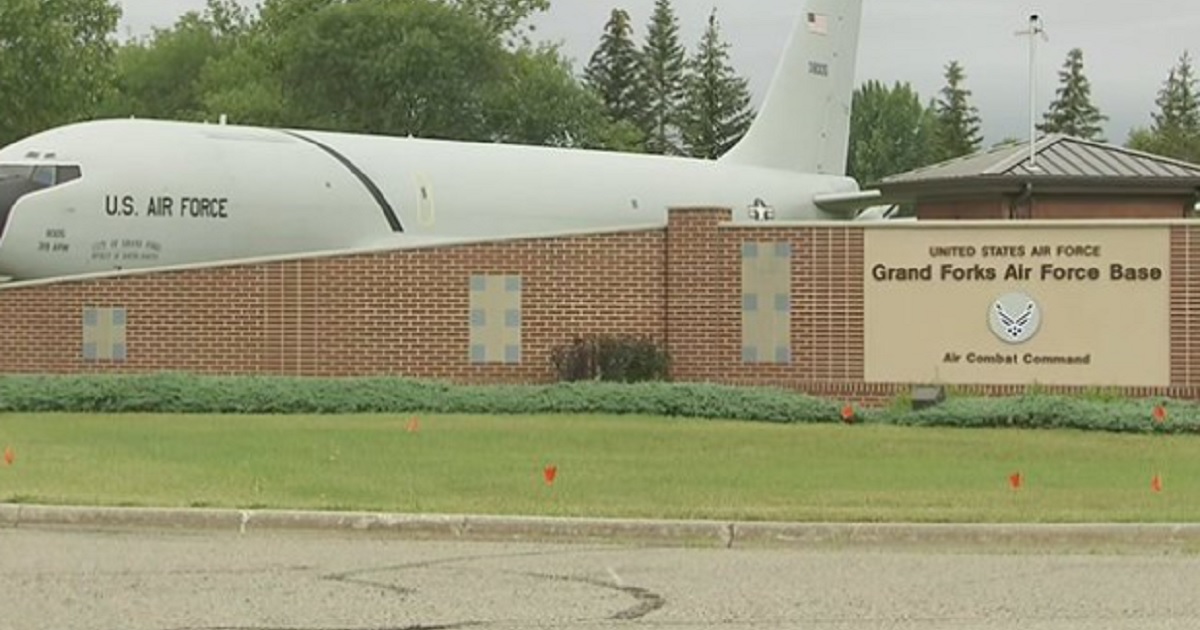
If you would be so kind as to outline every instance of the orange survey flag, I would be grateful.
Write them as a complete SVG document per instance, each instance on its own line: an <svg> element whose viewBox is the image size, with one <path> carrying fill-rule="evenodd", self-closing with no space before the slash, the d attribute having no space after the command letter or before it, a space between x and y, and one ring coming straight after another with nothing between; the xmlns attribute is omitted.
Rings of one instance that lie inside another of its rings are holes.
<svg viewBox="0 0 1200 630"><path fill-rule="evenodd" d="M1023 484L1023 478L1022 473L1017 472L1010 475L1009 478L1010 487L1015 490L1020 489Z"/></svg>

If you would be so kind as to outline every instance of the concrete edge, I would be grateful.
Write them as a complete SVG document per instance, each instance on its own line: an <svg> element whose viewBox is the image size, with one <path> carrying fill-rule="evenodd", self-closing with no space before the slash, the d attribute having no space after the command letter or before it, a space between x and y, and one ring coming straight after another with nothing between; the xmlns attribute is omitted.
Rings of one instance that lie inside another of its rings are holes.
<svg viewBox="0 0 1200 630"><path fill-rule="evenodd" d="M17 505L0 503L0 528L11 528L16 527L20 519L21 506Z"/></svg>
<svg viewBox="0 0 1200 630"><path fill-rule="evenodd" d="M240 514L233 510L199 509L141 508L18 505L14 526L45 525L87 527L123 527L181 529L238 529L241 522Z"/></svg>
<svg viewBox="0 0 1200 630"><path fill-rule="evenodd" d="M996 548L1018 546L1081 548L1186 548L1200 552L1200 524L964 524L748 523L721 521L685 521L504 516L406 514L264 510L141 508L50 506L0 503L0 528L51 526L94 528L146 528L172 530L216 530L242 533L262 531L319 531L352 533L375 532L422 539L528 542L634 542L721 547L790 546L934 546L946 548Z"/></svg>
<svg viewBox="0 0 1200 630"><path fill-rule="evenodd" d="M891 546L902 545L983 548L1017 547L1112 548L1184 548L1192 546L1200 551L1200 524L916 524L894 523L866 524L753 524L734 524L736 543L743 545L846 545Z"/></svg>

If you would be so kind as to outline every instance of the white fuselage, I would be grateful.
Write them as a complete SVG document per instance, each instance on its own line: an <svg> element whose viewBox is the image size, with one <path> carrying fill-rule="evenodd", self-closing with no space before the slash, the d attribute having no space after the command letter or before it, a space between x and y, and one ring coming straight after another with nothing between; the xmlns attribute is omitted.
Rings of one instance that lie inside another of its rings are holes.
<svg viewBox="0 0 1200 630"><path fill-rule="evenodd" d="M732 208L735 220L748 221L748 206L769 205L776 221L839 219L818 209L816 199L856 197L857 183L844 176L862 0L805 0L762 108L744 138L717 161L621 153L143 120L114 120L79 123L39 133L0 150L0 276L27 279L206 262L571 234L664 226L669 207L704 205Z"/></svg>
<svg viewBox="0 0 1200 630"><path fill-rule="evenodd" d="M774 208L776 220L832 219L813 204L814 195L858 190L852 179L714 161L538 147L455 142L160 121L112 120L71 125L37 135L0 150L0 164L78 164L82 177L20 196L0 223L0 276L27 279L257 257L579 233L665 225L668 207L705 205L734 208L736 220L746 218L745 208L759 198Z"/></svg>

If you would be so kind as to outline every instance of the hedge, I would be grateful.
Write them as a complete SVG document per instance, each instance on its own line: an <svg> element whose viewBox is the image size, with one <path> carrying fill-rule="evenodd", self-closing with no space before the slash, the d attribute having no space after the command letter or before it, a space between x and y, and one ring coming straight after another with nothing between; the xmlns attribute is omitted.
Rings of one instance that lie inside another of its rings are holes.
<svg viewBox="0 0 1200 630"><path fill-rule="evenodd" d="M32 412L282 414L406 413L529 415L542 414L629 414L704 419L726 419L783 423L842 423L844 403L777 389L732 387L708 384L656 383L627 384L587 382L529 385L474 386L395 378L330 379L275 377L222 377L176 374L104 376L0 376L0 412ZM852 423L975 428L1002 427L1148 433L1200 433L1200 404L1185 401L1055 396L1039 393L1007 398L975 398L954 396L937 406L915 412L902 402L883 409L855 409ZM1156 418L1155 408L1161 406L1164 412Z"/></svg>
<svg viewBox="0 0 1200 630"><path fill-rule="evenodd" d="M272 377L218 377L164 374L139 376L0 376L0 411L49 412L109 412L304 414L396 413L571 414L634 414L676 417L733 419L776 422L829 422L838 419L839 407L832 402L779 390L738 388L712 385L655 383L625 384L587 382L540 385L471 386L392 378L323 379Z"/></svg>
<svg viewBox="0 0 1200 630"><path fill-rule="evenodd" d="M938 426L971 428L988 427L1004 427L1038 429L1067 429L1132 433L1200 433L1200 404L1185 401L1152 399L1123 399L1059 396L1037 393L1007 398L950 398L940 405L918 411L894 408L879 412L875 418L868 412L868 420L907 426ZM1162 408L1161 417L1155 417L1158 406Z"/></svg>

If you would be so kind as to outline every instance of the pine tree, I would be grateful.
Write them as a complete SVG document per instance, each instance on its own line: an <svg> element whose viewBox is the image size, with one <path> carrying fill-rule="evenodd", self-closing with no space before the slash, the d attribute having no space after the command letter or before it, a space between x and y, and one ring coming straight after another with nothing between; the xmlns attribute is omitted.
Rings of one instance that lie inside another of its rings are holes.
<svg viewBox="0 0 1200 630"><path fill-rule="evenodd" d="M641 125L646 135L646 148L649 153L679 154L677 122L683 87L685 64L685 51L679 41L677 18L669 0L656 0L655 7L647 32L647 37L641 51L640 95Z"/></svg>
<svg viewBox="0 0 1200 630"><path fill-rule="evenodd" d="M1181 57L1177 66L1172 69L1156 101L1159 110L1152 115L1153 124L1150 130L1136 129L1131 135L1129 147L1187 161L1200 163L1200 96L1197 92L1197 82L1189 54L1185 52Z"/></svg>
<svg viewBox="0 0 1200 630"><path fill-rule="evenodd" d="M689 60L681 109L681 128L684 145L691 157L714 159L723 154L745 135L755 115L749 105L751 98L747 79L737 76L728 59L729 44L722 42L715 9L713 9L696 55Z"/></svg>
<svg viewBox="0 0 1200 630"><path fill-rule="evenodd" d="M632 37L633 31L628 13L621 9L614 9L607 24L599 46L591 57L584 76L586 84L598 94L603 102L608 116L615 122L626 121L637 122L639 111L637 99L638 93L639 53Z"/></svg>
<svg viewBox="0 0 1200 630"><path fill-rule="evenodd" d="M1197 82L1188 52L1184 51L1178 64L1169 74L1167 81L1156 102L1161 110L1153 116L1155 123L1155 131L1160 132L1178 131L1195 133L1200 132L1200 96L1197 92Z"/></svg>
<svg viewBox="0 0 1200 630"><path fill-rule="evenodd" d="M946 67L945 74L946 84L941 91L941 98L936 101L935 108L937 119L937 158L943 160L971 154L977 151L983 142L980 134L981 122L977 108L967 102L972 92L961 87L966 75L962 67L957 61L953 61Z"/></svg>
<svg viewBox="0 0 1200 630"><path fill-rule="evenodd" d="M1083 51L1077 48L1071 50L1063 67L1059 74L1061 84L1056 93L1057 97L1044 116L1043 122L1036 127L1043 133L1060 133L1088 140L1096 140L1103 141L1100 124L1107 119L1090 100L1090 84L1083 71Z"/></svg>

